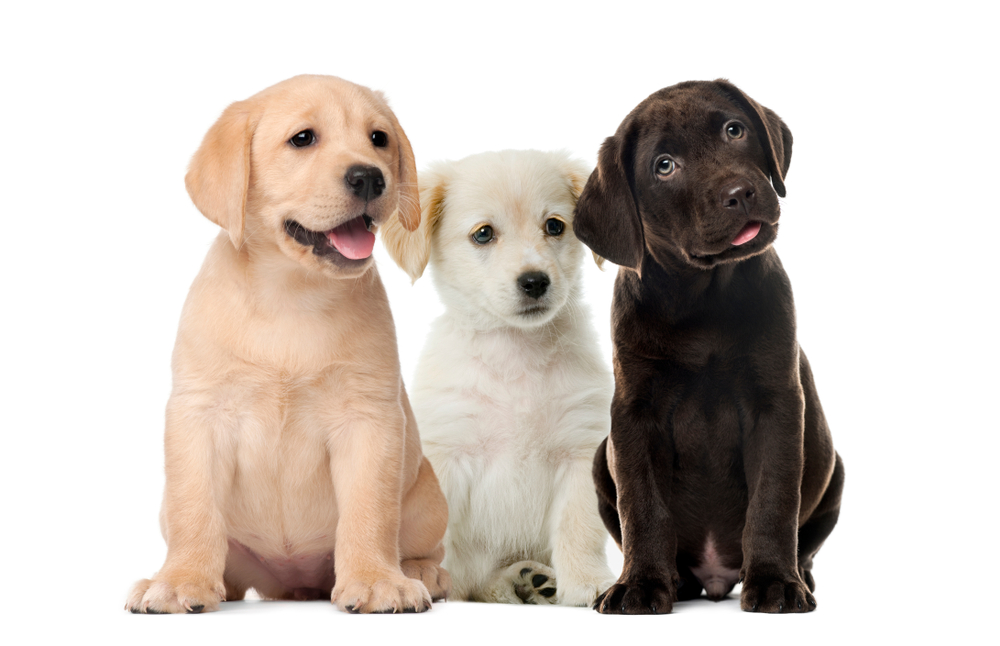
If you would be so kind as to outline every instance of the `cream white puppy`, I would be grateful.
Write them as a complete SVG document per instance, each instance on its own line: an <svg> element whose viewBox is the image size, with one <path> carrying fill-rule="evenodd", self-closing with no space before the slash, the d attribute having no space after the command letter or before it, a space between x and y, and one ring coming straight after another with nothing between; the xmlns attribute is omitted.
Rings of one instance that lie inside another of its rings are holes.
<svg viewBox="0 0 1000 646"><path fill-rule="evenodd" d="M596 448L609 433L612 378L600 355L588 310L582 303L580 277L585 250L573 233L572 213L590 170L564 153L508 150L470 156L460 161L435 164L419 176L422 217L419 228L411 233L397 223L387 222L382 237L391 255L415 281L429 262L446 313L434 322L416 371L411 398L426 452L449 503L449 522L445 540L446 566L453 578L453 598L495 602L588 605L615 581L605 560L606 532L598 515L591 465Z"/></svg>

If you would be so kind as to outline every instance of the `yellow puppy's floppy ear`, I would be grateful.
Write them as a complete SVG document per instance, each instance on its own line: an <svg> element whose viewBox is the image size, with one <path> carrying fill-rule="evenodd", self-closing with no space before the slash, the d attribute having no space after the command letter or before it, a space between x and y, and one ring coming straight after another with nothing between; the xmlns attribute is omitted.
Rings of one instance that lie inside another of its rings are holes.
<svg viewBox="0 0 1000 646"><path fill-rule="evenodd" d="M389 106L386 98L383 93L377 91L373 93L384 103L385 115L391 120L398 148L399 163L397 173L397 177L399 198L397 210L397 215L403 227L408 231L415 231L419 226L421 219L421 213L417 183L417 173L415 159L411 145L396 116Z"/></svg>
<svg viewBox="0 0 1000 646"><path fill-rule="evenodd" d="M423 206L417 220L419 224L412 232L404 227L403 218L387 220L380 228L380 234L384 245L392 258L411 278L415 282L422 274L429 260L431 244L434 232L442 215L446 196L447 176L443 171L429 170L420 174L419 204Z"/></svg>
<svg viewBox="0 0 1000 646"><path fill-rule="evenodd" d="M207 133L201 145L192 158L185 180L187 190L196 207L210 220L227 231L234 246L238 249L243 241L245 211L250 175L250 156L251 144L256 124L256 119L247 100L231 104Z"/></svg>

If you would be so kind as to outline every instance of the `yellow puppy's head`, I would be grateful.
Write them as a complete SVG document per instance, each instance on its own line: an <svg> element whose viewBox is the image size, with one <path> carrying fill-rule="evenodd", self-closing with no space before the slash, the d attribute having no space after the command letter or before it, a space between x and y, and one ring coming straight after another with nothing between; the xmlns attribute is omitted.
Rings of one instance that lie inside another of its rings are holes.
<svg viewBox="0 0 1000 646"><path fill-rule="evenodd" d="M265 253L276 249L307 267L342 277L360 276L371 266L375 229L394 215L406 230L415 230L421 221L415 164L410 142L381 94L335 77L303 75L288 79L226 109L207 134L193 158L185 181L189 194L200 212L227 231L236 249Z"/></svg>

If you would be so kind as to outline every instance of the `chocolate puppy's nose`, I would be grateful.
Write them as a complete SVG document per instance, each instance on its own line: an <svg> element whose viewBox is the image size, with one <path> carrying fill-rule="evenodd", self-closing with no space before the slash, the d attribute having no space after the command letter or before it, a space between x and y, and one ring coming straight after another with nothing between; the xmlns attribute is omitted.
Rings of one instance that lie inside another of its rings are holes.
<svg viewBox="0 0 1000 646"><path fill-rule="evenodd" d="M381 195L385 187L385 182L383 174L379 168L373 166L355 165L347 169L345 176L345 180L353 192L367 202Z"/></svg>
<svg viewBox="0 0 1000 646"><path fill-rule="evenodd" d="M737 212L741 212L748 217L756 202L756 196L753 185L747 180L737 180L724 185L720 191L720 201L722 206L727 209L731 209Z"/></svg>
<svg viewBox="0 0 1000 646"><path fill-rule="evenodd" d="M519 276L517 280L519 286L530 298L537 299L544 295L550 283L549 277L543 272L536 271L534 272L527 272Z"/></svg>

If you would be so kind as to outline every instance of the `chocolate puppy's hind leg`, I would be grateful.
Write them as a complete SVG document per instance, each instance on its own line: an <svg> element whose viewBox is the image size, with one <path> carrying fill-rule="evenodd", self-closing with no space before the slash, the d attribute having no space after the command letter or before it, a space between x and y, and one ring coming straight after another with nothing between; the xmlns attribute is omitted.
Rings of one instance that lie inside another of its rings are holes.
<svg viewBox="0 0 1000 646"><path fill-rule="evenodd" d="M807 522L798 531L798 563L801 576L811 592L815 592L815 582L811 572L813 565L813 558L835 526L839 517L842 493L844 482L844 465L838 453L833 474L821 501Z"/></svg>
<svg viewBox="0 0 1000 646"><path fill-rule="evenodd" d="M610 473L607 458L607 437L596 450L592 471L598 499L598 510L604 524L620 549L622 549L622 535L619 515L616 507L617 501L617 491L615 483Z"/></svg>
<svg viewBox="0 0 1000 646"><path fill-rule="evenodd" d="M677 590L678 601L686 601L698 598L701 596L704 589L697 577L693 574L688 566L678 563L678 572L679 582ZM712 600L717 601L721 600L721 598Z"/></svg>

